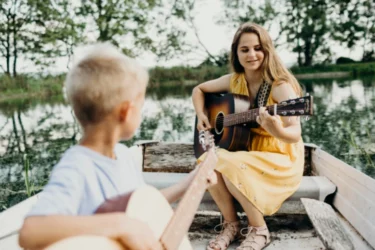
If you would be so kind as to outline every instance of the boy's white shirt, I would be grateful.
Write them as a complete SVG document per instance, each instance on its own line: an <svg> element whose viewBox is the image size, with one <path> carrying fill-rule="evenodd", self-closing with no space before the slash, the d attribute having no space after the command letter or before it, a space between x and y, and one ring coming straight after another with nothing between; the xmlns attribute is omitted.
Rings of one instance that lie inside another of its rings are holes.
<svg viewBox="0 0 375 250"><path fill-rule="evenodd" d="M140 168L136 166L136 159L131 149L121 144L116 144L115 149L116 160L107 157L85 147L77 145L72 147L66 151L59 162L53 169L49 182L38 196L38 200L27 216L50 215L91 215L106 199L132 191L144 185L145 185Z"/></svg>

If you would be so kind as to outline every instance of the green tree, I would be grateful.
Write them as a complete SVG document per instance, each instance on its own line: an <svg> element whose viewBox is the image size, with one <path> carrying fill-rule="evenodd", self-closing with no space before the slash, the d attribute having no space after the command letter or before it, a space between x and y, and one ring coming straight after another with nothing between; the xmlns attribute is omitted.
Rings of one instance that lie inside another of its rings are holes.
<svg viewBox="0 0 375 250"><path fill-rule="evenodd" d="M179 18L178 14L175 10L175 5L168 1L158 0L131 0L125 1L115 0L85 0L80 2L79 11L79 15L87 25L87 33L94 34L94 41L109 41L122 49L124 53L132 56L141 55L143 51L148 51L163 57L170 57L175 50L183 50L184 42L182 40L185 34L182 30L177 28L173 21L174 18Z"/></svg>
<svg viewBox="0 0 375 250"><path fill-rule="evenodd" d="M253 22L263 26L268 30L270 30L279 16L280 12L278 10L280 6L280 1L276 0L266 0L261 3L252 0L248 1L244 0L222 0L225 8L223 15L218 21L219 24L224 24L233 28L237 28L241 23L249 22Z"/></svg>
<svg viewBox="0 0 375 250"><path fill-rule="evenodd" d="M298 66L311 66L316 58L320 56L324 57L323 61L330 61L331 52L329 47L330 35L330 22L329 17L333 4L326 0L317 0L313 1L307 0L287 0L285 7L284 20L281 24L281 28L282 34L286 35L287 44L292 48L292 51L298 53Z"/></svg>
<svg viewBox="0 0 375 250"><path fill-rule="evenodd" d="M362 56L362 61L370 61L375 59L374 49L375 47L375 2L372 0L346 0L342 1L336 0L334 24L333 34L333 38L350 49L356 47L360 44L362 44L363 55Z"/></svg>
<svg viewBox="0 0 375 250"><path fill-rule="evenodd" d="M36 0L2 0L0 3L0 44L1 54L5 60L5 68L2 67L6 74L16 76L17 74L17 67L20 58L33 61L39 66L49 58L49 64L52 58L59 56L65 56L71 52L70 48L82 39L78 36L79 29L72 20L70 2L67 0L50 0L46 1Z"/></svg>

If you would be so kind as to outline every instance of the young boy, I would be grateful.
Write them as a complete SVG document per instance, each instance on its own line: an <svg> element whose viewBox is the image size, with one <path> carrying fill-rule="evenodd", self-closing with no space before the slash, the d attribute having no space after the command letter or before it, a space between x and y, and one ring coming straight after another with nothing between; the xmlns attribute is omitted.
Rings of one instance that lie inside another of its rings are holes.
<svg viewBox="0 0 375 250"><path fill-rule="evenodd" d="M121 213L93 214L100 204L109 198L126 193L144 185L141 173L137 170L128 147L118 143L118 141L131 139L141 122L141 110L144 102L146 86L148 82L148 73L135 61L127 57L109 44L96 44L89 53L74 65L68 74L65 85L67 97L83 130L83 136L79 144L68 149L54 168L49 181L40 195L37 203L29 213L20 232L19 241L21 247L28 249L40 249L62 239L73 236L87 234L103 236L119 240L128 249L161 249L160 245L146 224L128 217ZM169 202L173 202L181 197L193 178L196 171L192 171L184 181L161 191Z"/></svg>

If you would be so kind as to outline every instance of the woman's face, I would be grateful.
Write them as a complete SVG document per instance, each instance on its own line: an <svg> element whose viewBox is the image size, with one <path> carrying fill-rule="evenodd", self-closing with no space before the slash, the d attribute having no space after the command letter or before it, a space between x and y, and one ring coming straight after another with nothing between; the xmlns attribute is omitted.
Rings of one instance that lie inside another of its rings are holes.
<svg viewBox="0 0 375 250"><path fill-rule="evenodd" d="M258 36L254 33L245 33L241 35L238 46L237 51L238 58L240 63L246 71L254 71L259 70L261 66L264 59L264 53L260 43L259 40Z"/></svg>

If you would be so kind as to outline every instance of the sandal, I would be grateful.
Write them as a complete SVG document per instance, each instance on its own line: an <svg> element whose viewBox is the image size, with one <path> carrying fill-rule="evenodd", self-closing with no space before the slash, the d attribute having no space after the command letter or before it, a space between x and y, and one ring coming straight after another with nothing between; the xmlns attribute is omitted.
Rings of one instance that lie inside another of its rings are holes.
<svg viewBox="0 0 375 250"><path fill-rule="evenodd" d="M263 249L271 243L269 230L268 229L266 225L259 227L254 227L250 226L246 228L241 229L240 233L242 233L240 234L246 237L246 238L236 250L259 250ZM244 230L247 230L247 233L243 233Z"/></svg>
<svg viewBox="0 0 375 250"><path fill-rule="evenodd" d="M210 241L206 249L209 250L226 250L231 243L239 239L239 221L229 222L224 221L224 223L219 224L215 226L214 230L220 234L215 237L215 239L211 240ZM217 231L216 228L222 226L220 231Z"/></svg>

